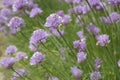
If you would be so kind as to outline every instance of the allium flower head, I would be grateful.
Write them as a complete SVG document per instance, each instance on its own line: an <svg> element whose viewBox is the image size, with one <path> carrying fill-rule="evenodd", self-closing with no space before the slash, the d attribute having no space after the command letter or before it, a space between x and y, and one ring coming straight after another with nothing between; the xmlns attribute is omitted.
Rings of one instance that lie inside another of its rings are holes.
<svg viewBox="0 0 120 80"><path fill-rule="evenodd" d="M86 49L86 43L85 42L81 42L78 40L73 42L74 48L79 50L80 51L85 51Z"/></svg>
<svg viewBox="0 0 120 80"><path fill-rule="evenodd" d="M15 1L12 7L14 9L12 10L16 12L19 11L21 9L23 9L28 6L28 0L15 0Z"/></svg>
<svg viewBox="0 0 120 80"><path fill-rule="evenodd" d="M99 35L100 33L100 29L91 23L87 26L87 31L95 35Z"/></svg>
<svg viewBox="0 0 120 80"><path fill-rule="evenodd" d="M7 18L5 16L1 15L0 16L0 24L5 24L7 22Z"/></svg>
<svg viewBox="0 0 120 80"><path fill-rule="evenodd" d="M9 22L8 27L9 25L10 31L12 34L16 34L17 32L21 30L22 29L20 28L25 26L25 23L23 19L18 17L13 17Z"/></svg>
<svg viewBox="0 0 120 80"><path fill-rule="evenodd" d="M83 2L84 1L86 0L73 0L73 3L79 4Z"/></svg>
<svg viewBox="0 0 120 80"><path fill-rule="evenodd" d="M72 74L76 80L81 80L81 79L83 75L83 71L79 69L76 67L72 67L71 70Z"/></svg>
<svg viewBox="0 0 120 80"><path fill-rule="evenodd" d="M32 51L34 47L35 48L36 48L41 44L39 43L43 43L47 41L46 40L50 35L48 32L41 29L37 30L35 30L32 35L30 39L30 43L29 41L30 45L29 47Z"/></svg>
<svg viewBox="0 0 120 80"><path fill-rule="evenodd" d="M15 62L14 58L12 58L6 57L8 58L4 58L1 62L0 64L7 69L11 69L13 66Z"/></svg>
<svg viewBox="0 0 120 80"><path fill-rule="evenodd" d="M119 21L120 23L120 14L119 14L116 12L112 12L109 16L113 23L114 22Z"/></svg>
<svg viewBox="0 0 120 80"><path fill-rule="evenodd" d="M82 40L80 41L84 41L86 38L83 32L84 31L80 31L78 32L77 33L78 37Z"/></svg>
<svg viewBox="0 0 120 80"><path fill-rule="evenodd" d="M109 36L105 34L101 35L99 35L96 37L97 41L97 45L104 46L105 46L110 43Z"/></svg>
<svg viewBox="0 0 120 80"><path fill-rule="evenodd" d="M50 15L51 16L47 17L45 25L47 27L52 27L56 28L60 26L62 23L62 17L55 13L54 14L50 14Z"/></svg>
<svg viewBox="0 0 120 80"><path fill-rule="evenodd" d="M35 52L32 57L31 56L30 63L31 65L35 65L41 63L45 60L45 55L43 55L43 54L39 52Z"/></svg>
<svg viewBox="0 0 120 80"><path fill-rule="evenodd" d="M101 63L102 63L101 59L97 59L95 60L94 69L97 71L99 71L101 67Z"/></svg>
<svg viewBox="0 0 120 80"><path fill-rule="evenodd" d="M47 80L59 80L59 78L55 77L49 77L49 79Z"/></svg>
<svg viewBox="0 0 120 80"><path fill-rule="evenodd" d="M83 52L79 52L77 55L77 60L79 64L85 61L87 56L87 54Z"/></svg>
<svg viewBox="0 0 120 80"><path fill-rule="evenodd" d="M120 61L119 59L117 65L118 63L118 67L120 67Z"/></svg>
<svg viewBox="0 0 120 80"><path fill-rule="evenodd" d="M39 8L36 7L32 9L30 13L30 17L32 18L38 15L39 13L40 15L43 11Z"/></svg>
<svg viewBox="0 0 120 80"><path fill-rule="evenodd" d="M12 45L11 45L9 46L8 46L6 50L6 54L9 54L7 55L15 53L17 50L16 46Z"/></svg>
<svg viewBox="0 0 120 80"><path fill-rule="evenodd" d="M90 79L93 80L100 80L102 78L102 74L101 76L100 72L96 72L96 71L92 73L91 72Z"/></svg>
<svg viewBox="0 0 120 80"><path fill-rule="evenodd" d="M18 70L15 70L16 72L13 73L13 76L15 76L15 77L24 77L28 75L28 70L25 69L18 69ZM16 73L16 72L18 72ZM19 73L17 74L17 73ZM19 75L18 75L19 74Z"/></svg>
<svg viewBox="0 0 120 80"><path fill-rule="evenodd" d="M19 61L23 60L28 58L27 54L24 52L17 52L16 56L16 60Z"/></svg>
<svg viewBox="0 0 120 80"><path fill-rule="evenodd" d="M0 14L5 17L7 18L12 16L12 11L11 10L7 8L3 8L3 10L2 8Z"/></svg>

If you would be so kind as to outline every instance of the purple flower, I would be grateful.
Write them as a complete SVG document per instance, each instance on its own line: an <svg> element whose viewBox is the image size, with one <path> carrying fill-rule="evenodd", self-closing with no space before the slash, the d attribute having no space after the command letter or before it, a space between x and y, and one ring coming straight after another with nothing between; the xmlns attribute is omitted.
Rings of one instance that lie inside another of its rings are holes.
<svg viewBox="0 0 120 80"><path fill-rule="evenodd" d="M24 77L28 75L28 70L24 69L19 69L14 71L17 71L12 74L16 77ZM16 74L16 72L17 72L17 73Z"/></svg>
<svg viewBox="0 0 120 80"><path fill-rule="evenodd" d="M8 18L12 16L12 11L11 10L7 8L3 8L3 10L2 8L0 14L5 17Z"/></svg>
<svg viewBox="0 0 120 80"><path fill-rule="evenodd" d="M117 65L118 63L118 67L120 67L120 61L119 59Z"/></svg>
<svg viewBox="0 0 120 80"><path fill-rule="evenodd" d="M13 5L13 7L12 5L13 11L17 12L18 11L21 9L23 9L28 6L28 0L16 0Z"/></svg>
<svg viewBox="0 0 120 80"><path fill-rule="evenodd" d="M5 26L1 26L0 29L0 33L1 31L3 35L6 35L7 33L7 27Z"/></svg>
<svg viewBox="0 0 120 80"><path fill-rule="evenodd" d="M39 52L35 52L32 57L31 56L30 63L31 65L35 65L41 63L45 60L45 55L43 55L43 54Z"/></svg>
<svg viewBox="0 0 120 80"><path fill-rule="evenodd" d="M109 36L105 34L101 35L99 35L96 37L97 41L97 45L104 46L105 46L110 43Z"/></svg>
<svg viewBox="0 0 120 80"><path fill-rule="evenodd" d="M27 54L24 52L17 52L16 57L17 61L20 61L28 58Z"/></svg>
<svg viewBox="0 0 120 80"><path fill-rule="evenodd" d="M83 52L79 52L77 55L77 60L79 64L85 61L87 56L87 54Z"/></svg>
<svg viewBox="0 0 120 80"><path fill-rule="evenodd" d="M83 31L78 31L80 32L77 32L78 37L82 40L80 41L85 41L86 37L84 35Z"/></svg>
<svg viewBox="0 0 120 80"><path fill-rule="evenodd" d="M18 78L16 77L14 77L9 80L18 80Z"/></svg>
<svg viewBox="0 0 120 80"><path fill-rule="evenodd" d="M62 17L57 14L53 13L55 14L51 14L49 15L51 16L47 17L45 25L47 27L51 27L55 28L59 27L62 23Z"/></svg>
<svg viewBox="0 0 120 80"><path fill-rule="evenodd" d="M16 46L12 45L11 45L9 46L8 46L6 50L6 54L9 54L7 55L15 53L17 50Z"/></svg>
<svg viewBox="0 0 120 80"><path fill-rule="evenodd" d="M12 58L6 57L8 58L4 58L1 62L1 65L6 68L9 69L11 69L13 66L15 62L14 58Z"/></svg>
<svg viewBox="0 0 120 80"><path fill-rule="evenodd" d="M99 73L101 72L96 72L96 71L92 73L91 72L90 79L93 80L98 80L102 78L101 74Z"/></svg>
<svg viewBox="0 0 120 80"><path fill-rule="evenodd" d="M35 30L32 35L30 39L30 40L29 44L30 42L29 48L32 50L37 50L38 46L39 48L40 43L45 43L47 38L51 35L48 33L48 32L41 29L37 30Z"/></svg>
<svg viewBox="0 0 120 80"><path fill-rule="evenodd" d="M25 23L23 19L18 17L13 17L9 22L8 27L9 25L10 31L12 34L16 34L17 32L21 30L22 29L20 28L25 26Z"/></svg>
<svg viewBox="0 0 120 80"><path fill-rule="evenodd" d="M94 69L97 71L99 71L101 67L101 63L102 63L101 59L97 59L95 60Z"/></svg>
<svg viewBox="0 0 120 80"><path fill-rule="evenodd" d="M2 0L2 4L7 7L11 7L13 4L15 0Z"/></svg>
<svg viewBox="0 0 120 80"><path fill-rule="evenodd" d="M86 43L85 42L81 42L78 40L73 42L74 48L79 50L80 51L85 51L86 49Z"/></svg>
<svg viewBox="0 0 120 80"><path fill-rule="evenodd" d="M72 74L76 80L81 80L81 79L83 75L83 71L79 69L76 67L72 67L71 70Z"/></svg>
<svg viewBox="0 0 120 80"><path fill-rule="evenodd" d="M0 24L6 24L7 20L7 18L5 16L1 15L0 16Z"/></svg>
<svg viewBox="0 0 120 80"><path fill-rule="evenodd" d="M39 8L36 7L32 9L30 13L30 17L32 18L38 15L39 13L40 15L43 11Z"/></svg>
<svg viewBox="0 0 120 80"><path fill-rule="evenodd" d="M87 31L95 35L99 35L100 33L100 29L91 23L87 26Z"/></svg>
<svg viewBox="0 0 120 80"><path fill-rule="evenodd" d="M120 5L120 0L108 0L108 3L114 5L112 6L116 6Z"/></svg>
<svg viewBox="0 0 120 80"><path fill-rule="evenodd" d="M55 77L49 77L49 79L47 80L59 80L59 78Z"/></svg>
<svg viewBox="0 0 120 80"><path fill-rule="evenodd" d="M99 4L100 2L100 0L88 0L88 1L91 6L95 6Z"/></svg>

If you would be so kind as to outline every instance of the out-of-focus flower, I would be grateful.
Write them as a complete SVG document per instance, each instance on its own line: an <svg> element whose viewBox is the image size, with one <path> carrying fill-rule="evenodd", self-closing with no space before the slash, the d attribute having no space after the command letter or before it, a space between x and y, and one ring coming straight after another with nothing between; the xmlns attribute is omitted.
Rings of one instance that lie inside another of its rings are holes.
<svg viewBox="0 0 120 80"><path fill-rule="evenodd" d="M4 58L1 62L0 64L7 69L11 69L13 66L15 62L14 58L12 58L6 57L8 58Z"/></svg>
<svg viewBox="0 0 120 80"><path fill-rule="evenodd" d="M31 56L30 63L31 65L35 65L41 63L45 60L45 55L43 55L43 54L39 52L35 52L32 57Z"/></svg>
<svg viewBox="0 0 120 80"><path fill-rule="evenodd" d="M10 33L12 34L16 34L17 32L21 30L22 29L20 28L25 26L25 23L23 19L18 17L14 17L9 21L8 25L10 29Z"/></svg>
<svg viewBox="0 0 120 80"><path fill-rule="evenodd" d="M81 42L78 40L77 40L73 42L74 48L79 50L81 52L86 50L86 43L85 42Z"/></svg>
<svg viewBox="0 0 120 80"><path fill-rule="evenodd" d="M105 34L101 35L99 35L96 37L97 41L97 45L104 46L105 46L110 43L109 36Z"/></svg>
<svg viewBox="0 0 120 80"><path fill-rule="evenodd" d="M27 54L24 52L17 52L16 56L16 60L19 61L23 60L28 58Z"/></svg>
<svg viewBox="0 0 120 80"><path fill-rule="evenodd" d="M101 67L101 63L102 63L101 59L97 59L95 60L94 69L97 71L99 71Z"/></svg>
<svg viewBox="0 0 120 80"><path fill-rule="evenodd" d="M100 29L91 23L87 26L87 31L95 35L99 35L100 33Z"/></svg>
<svg viewBox="0 0 120 80"><path fill-rule="evenodd" d="M6 50L6 54L10 55L11 54L15 53L17 50L16 46L12 45L8 46Z"/></svg>
<svg viewBox="0 0 120 80"><path fill-rule="evenodd" d="M32 9L30 13L30 17L33 18L39 14L41 14L43 11L39 8L36 7Z"/></svg>
<svg viewBox="0 0 120 80"><path fill-rule="evenodd" d="M13 5L12 6L14 12L16 12L27 7L28 7L28 0L15 0Z"/></svg>
<svg viewBox="0 0 120 80"><path fill-rule="evenodd" d="M77 60L79 64L85 61L87 56L87 54L83 52L79 52L77 55Z"/></svg>
<svg viewBox="0 0 120 80"><path fill-rule="evenodd" d="M96 72L96 71L92 73L91 72L90 79L93 80L100 80L102 78L102 74L101 76L100 72Z"/></svg>
<svg viewBox="0 0 120 80"><path fill-rule="evenodd" d="M51 35L48 33L48 32L41 29L37 30L35 30L32 35L30 39L29 45L30 43L29 48L34 51L35 50L37 50L38 46L39 48L40 43L45 43L47 38Z"/></svg>
<svg viewBox="0 0 120 80"><path fill-rule="evenodd" d="M76 80L81 80L81 79L83 75L83 71L79 69L76 67L72 67L71 70L72 74Z"/></svg>

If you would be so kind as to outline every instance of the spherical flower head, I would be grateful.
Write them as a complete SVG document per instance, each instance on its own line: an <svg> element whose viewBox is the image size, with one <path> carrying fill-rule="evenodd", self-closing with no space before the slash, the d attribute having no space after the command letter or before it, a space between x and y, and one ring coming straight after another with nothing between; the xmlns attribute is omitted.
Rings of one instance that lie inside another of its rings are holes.
<svg viewBox="0 0 120 80"><path fill-rule="evenodd" d="M62 24L66 26L67 24L71 22L72 19L71 18L69 15L64 15L62 18Z"/></svg>
<svg viewBox="0 0 120 80"><path fill-rule="evenodd" d="M99 58L95 60L94 69L97 71L99 71L101 67L101 62L102 64L101 58L100 60Z"/></svg>
<svg viewBox="0 0 120 80"><path fill-rule="evenodd" d="M73 42L74 48L79 50L81 52L86 50L86 43L85 42L81 42L78 40Z"/></svg>
<svg viewBox="0 0 120 80"><path fill-rule="evenodd" d="M90 78L92 80L100 80L102 77L100 73L101 72L94 71L96 72L91 73Z"/></svg>
<svg viewBox="0 0 120 80"><path fill-rule="evenodd" d="M120 61L119 59L117 65L118 63L118 67L120 67Z"/></svg>
<svg viewBox="0 0 120 80"><path fill-rule="evenodd" d="M116 12L112 12L109 16L109 18L113 21L111 22L115 22L119 21L120 23L120 14L119 14Z"/></svg>
<svg viewBox="0 0 120 80"><path fill-rule="evenodd" d="M87 54L83 52L79 52L77 55L77 60L79 64L85 61L87 56Z"/></svg>
<svg viewBox="0 0 120 80"><path fill-rule="evenodd" d="M28 58L27 54L24 52L17 52L16 56L16 60L19 61L21 61Z"/></svg>
<svg viewBox="0 0 120 80"><path fill-rule="evenodd" d="M20 10L21 9L23 9L28 6L28 0L16 0L12 6L14 12L16 12Z"/></svg>
<svg viewBox="0 0 120 80"><path fill-rule="evenodd" d="M6 57L8 58L4 58L1 62L1 65L7 69L11 69L13 66L15 62L14 58L12 58Z"/></svg>
<svg viewBox="0 0 120 80"><path fill-rule="evenodd" d="M82 5L82 14L86 14L90 12L91 10L89 6L88 5L84 5L83 7Z"/></svg>
<svg viewBox="0 0 120 80"><path fill-rule="evenodd" d="M83 71L79 69L76 67L72 67L71 70L72 74L76 80L81 80L81 79L83 75Z"/></svg>
<svg viewBox="0 0 120 80"><path fill-rule="evenodd" d="M20 28L25 26L25 23L23 19L18 17L14 17L9 21L8 25L10 29L10 31L12 34L16 34L17 32L21 30L22 29Z"/></svg>
<svg viewBox="0 0 120 80"><path fill-rule="evenodd" d="M49 77L49 79L47 80L59 80L59 78L55 77Z"/></svg>
<svg viewBox="0 0 120 80"><path fill-rule="evenodd" d="M30 39L30 43L29 41L31 49L36 48L38 47L40 43L45 43L47 38L51 35L48 33L48 32L41 29L37 30L35 30L32 35Z"/></svg>
<svg viewBox="0 0 120 80"><path fill-rule="evenodd" d="M8 46L6 50L6 54L10 55L16 52L17 50L16 46L12 45L11 45L9 46Z"/></svg>
<svg viewBox="0 0 120 80"><path fill-rule="evenodd" d="M3 10L2 8L0 14L5 17L8 18L12 16L12 11L11 10L7 8L3 8Z"/></svg>
<svg viewBox="0 0 120 80"><path fill-rule="evenodd" d="M80 5L79 5L75 7L74 8L75 13L79 15L83 14L82 6Z"/></svg>
<svg viewBox="0 0 120 80"><path fill-rule="evenodd" d="M111 20L108 16L107 18L105 17L100 17L100 20L105 23L108 24L112 24Z"/></svg>
<svg viewBox="0 0 120 80"><path fill-rule="evenodd" d="M11 7L13 4L15 0L2 0L2 4L7 7Z"/></svg>
<svg viewBox="0 0 120 80"><path fill-rule="evenodd" d="M9 80L18 80L18 78L16 77L14 77Z"/></svg>
<svg viewBox="0 0 120 80"><path fill-rule="evenodd" d="M43 54L39 52L35 52L31 58L30 59L30 65L35 65L41 63L45 60L45 55L43 55Z"/></svg>
<svg viewBox="0 0 120 80"><path fill-rule="evenodd" d="M62 17L55 13L51 14L49 14L51 15L47 17L45 25L47 27L51 27L55 28L59 27L62 23Z"/></svg>
<svg viewBox="0 0 120 80"><path fill-rule="evenodd" d="M13 73L13 76L18 77L24 77L28 75L28 70L24 69L19 69L14 71L17 71ZM16 74L16 72L17 72L17 73ZM18 76L18 74L19 74L19 75Z"/></svg>
<svg viewBox="0 0 120 80"><path fill-rule="evenodd" d="M78 37L82 40L80 41L85 41L86 37L84 35L83 31L78 31L80 32L77 32Z"/></svg>
<svg viewBox="0 0 120 80"><path fill-rule="evenodd" d="M105 46L110 43L109 36L105 34L101 35L99 35L95 38L97 38L97 44L95 45Z"/></svg>
<svg viewBox="0 0 120 80"><path fill-rule="evenodd" d="M33 18L39 14L41 14L43 12L40 8L36 7L32 9L30 13L30 17Z"/></svg>

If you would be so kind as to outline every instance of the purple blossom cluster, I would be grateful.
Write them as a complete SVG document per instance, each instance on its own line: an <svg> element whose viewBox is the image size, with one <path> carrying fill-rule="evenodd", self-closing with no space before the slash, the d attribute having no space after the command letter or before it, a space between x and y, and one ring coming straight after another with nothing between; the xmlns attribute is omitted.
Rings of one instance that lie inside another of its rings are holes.
<svg viewBox="0 0 120 80"><path fill-rule="evenodd" d="M29 48L33 51L37 51L39 47L39 46L41 43L45 43L47 38L51 35L46 31L41 29L37 30L35 30L32 35L29 42Z"/></svg>
<svg viewBox="0 0 120 80"><path fill-rule="evenodd" d="M59 27L63 25L65 26L69 23L71 22L71 17L68 15L64 14L64 12L63 11L59 11L59 12L51 14L49 14L51 15L47 17L45 24L45 26L49 28L50 30L55 36L60 37L62 35L64 35L64 30L59 30Z"/></svg>
<svg viewBox="0 0 120 80"><path fill-rule="evenodd" d="M118 12L113 12L107 17L101 17L100 20L107 24L110 24L111 26L111 24L120 22L120 14L116 13Z"/></svg>
<svg viewBox="0 0 120 80"><path fill-rule="evenodd" d="M17 47L13 45L9 45L11 46L8 46L5 52L7 53L5 54L12 55L17 51Z"/></svg>

